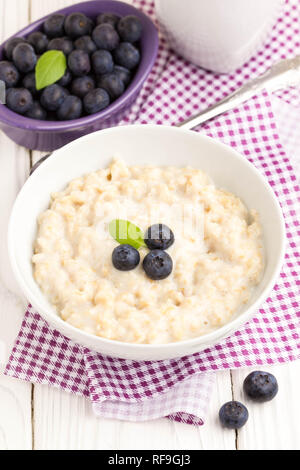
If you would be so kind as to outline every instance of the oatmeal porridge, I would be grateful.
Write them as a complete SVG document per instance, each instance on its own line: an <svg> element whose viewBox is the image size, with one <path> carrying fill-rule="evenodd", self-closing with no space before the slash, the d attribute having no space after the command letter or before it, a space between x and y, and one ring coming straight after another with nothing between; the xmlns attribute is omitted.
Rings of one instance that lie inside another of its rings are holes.
<svg viewBox="0 0 300 470"><path fill-rule="evenodd" d="M260 280L263 268L261 230L257 212L246 208L239 198L228 192L217 188L206 174L194 168L158 167L129 167L120 159L115 159L107 169L103 169L74 180L61 192L53 194L49 209L40 215L38 222L38 232L34 248L33 265L35 279L62 319L74 326L97 336L124 342L147 344L161 344L184 340L203 335L227 323L249 299L252 289ZM129 220L145 233L152 223L165 223L171 228L176 240L167 250L173 262L172 272L166 279L158 281L150 279L143 268L143 260L149 253L148 246L142 246L139 251L141 261L135 269L125 272L116 269L112 262L112 253L119 245L109 233L108 227L111 221L117 218Z"/></svg>

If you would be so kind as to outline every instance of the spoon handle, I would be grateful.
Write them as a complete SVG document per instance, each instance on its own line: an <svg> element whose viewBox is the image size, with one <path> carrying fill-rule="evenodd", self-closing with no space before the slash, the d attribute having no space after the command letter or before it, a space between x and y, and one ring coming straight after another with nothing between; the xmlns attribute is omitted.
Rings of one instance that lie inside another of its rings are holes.
<svg viewBox="0 0 300 470"><path fill-rule="evenodd" d="M263 74L247 83L221 101L199 113L199 114L184 121L178 124L177 127L188 129L192 129L201 124L236 107L249 99L264 89L265 89L271 92L291 86L295 86L300 84L300 55L292 59L286 59L281 61L274 65Z"/></svg>

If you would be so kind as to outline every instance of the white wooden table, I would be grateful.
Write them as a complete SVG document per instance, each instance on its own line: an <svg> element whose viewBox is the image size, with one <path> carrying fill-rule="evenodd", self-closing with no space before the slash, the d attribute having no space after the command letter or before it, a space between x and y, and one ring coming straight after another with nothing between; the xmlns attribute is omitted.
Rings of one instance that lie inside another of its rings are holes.
<svg viewBox="0 0 300 470"><path fill-rule="evenodd" d="M146 423L129 423L95 418L92 413L90 403L85 400L45 386L33 385L4 377L2 372L10 350L20 325L26 303L17 286L11 271L7 253L6 238L7 222L15 197L28 176L30 168L40 157L39 152L31 152L17 146L1 133L0 138L0 349L0 449L97 449L101 450L166 449L206 449L300 449L300 408L299 401L300 379L300 362L267 369L275 374L279 382L280 392L274 401L264 405L254 405L246 402L250 413L250 419L246 426L237 433L233 431L225 431L220 427L217 417L220 406L233 397L245 401L241 389L243 380L250 370L217 373L217 385L210 403L209 413L204 427L199 428L172 422L165 419ZM32 21L61 7L77 3L73 0L0 0L0 38L1 42L12 34Z"/></svg>

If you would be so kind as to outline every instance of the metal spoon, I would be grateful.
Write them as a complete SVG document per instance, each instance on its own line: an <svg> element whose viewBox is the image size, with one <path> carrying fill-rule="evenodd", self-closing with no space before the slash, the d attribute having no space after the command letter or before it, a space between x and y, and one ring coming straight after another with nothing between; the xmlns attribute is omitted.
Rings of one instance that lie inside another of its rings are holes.
<svg viewBox="0 0 300 470"><path fill-rule="evenodd" d="M300 85L300 56L296 56L295 58L283 60L275 64L263 74L256 78L250 81L228 96L214 105L194 116L178 124L177 127L188 129L192 129L215 117L236 107L249 99L264 89L271 92L291 86ZM42 162L46 160L51 154L49 154L40 159L32 168L30 174L32 174Z"/></svg>
<svg viewBox="0 0 300 470"><path fill-rule="evenodd" d="M300 84L300 56L296 56L295 58L283 60L275 64L263 74L256 78L250 81L228 96L214 105L194 116L178 124L177 127L188 129L192 129L215 117L236 107L249 99L264 89L271 92L291 86L295 86Z"/></svg>

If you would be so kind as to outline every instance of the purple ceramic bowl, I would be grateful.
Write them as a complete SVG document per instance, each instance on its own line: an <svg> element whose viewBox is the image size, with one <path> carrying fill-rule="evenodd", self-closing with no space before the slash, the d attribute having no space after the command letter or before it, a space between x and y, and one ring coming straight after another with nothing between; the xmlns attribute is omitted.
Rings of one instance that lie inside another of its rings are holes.
<svg viewBox="0 0 300 470"><path fill-rule="evenodd" d="M110 0L97 0L80 3L53 13L69 14L73 12L81 12L94 19L102 12L112 12L120 16L133 14L139 17L143 25L143 36L141 42L141 63L132 82L124 94L104 111L90 116L71 121L43 121L33 120L14 113L5 106L0 104L0 128L16 143L32 150L52 151L82 136L117 124L129 110L136 99L156 60L158 49L158 33L152 21L144 14L132 6L122 2ZM25 28L14 35L24 37L35 31L40 30L46 16ZM2 60L4 43L0 48L0 60Z"/></svg>

